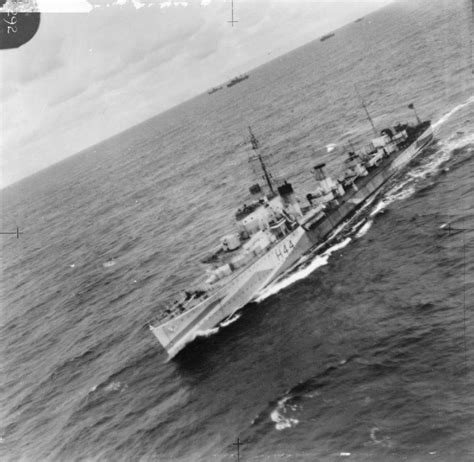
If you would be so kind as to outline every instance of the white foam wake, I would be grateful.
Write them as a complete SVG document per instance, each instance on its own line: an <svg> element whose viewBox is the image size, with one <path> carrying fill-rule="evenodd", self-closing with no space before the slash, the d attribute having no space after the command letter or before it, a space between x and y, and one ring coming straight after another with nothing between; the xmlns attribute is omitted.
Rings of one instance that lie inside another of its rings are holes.
<svg viewBox="0 0 474 462"><path fill-rule="evenodd" d="M413 180L409 179L403 183L394 187L387 192L384 196L382 200L375 208L369 216L374 216L384 209L389 205L396 201L401 201L413 195L416 191Z"/></svg>
<svg viewBox="0 0 474 462"><path fill-rule="evenodd" d="M354 230L363 223L363 221L356 225L352 226L351 223L356 219L374 202L377 197L376 193L367 200L365 202L359 209L356 213L354 217L353 217L347 221L342 222L339 226L332 231L323 245L327 242L329 242L339 235L343 231L350 227Z"/></svg>
<svg viewBox="0 0 474 462"><path fill-rule="evenodd" d="M318 268L327 264L328 260L332 253L345 247L351 242L351 238L346 238L345 240L331 247L320 255L316 255L306 266L292 273L264 289L261 293L258 294L255 300L258 303L275 294L297 281L306 277Z"/></svg>
<svg viewBox="0 0 474 462"><path fill-rule="evenodd" d="M388 448L394 447L393 446L393 442L391 441L389 436L383 436L380 440L376 434L380 433L380 429L377 427L373 427L370 431L370 437L374 444L379 444Z"/></svg>
<svg viewBox="0 0 474 462"><path fill-rule="evenodd" d="M190 338L186 340L186 344L193 342L196 338L207 338L219 332L222 327L226 327L238 320L242 314L235 314L229 318L225 320L215 327L209 329L196 331ZM168 357L168 360L172 358L175 355Z"/></svg>
<svg viewBox="0 0 474 462"><path fill-rule="evenodd" d="M386 208L387 204L382 200L378 203L377 203L373 210L371 211L370 216L371 217L375 216Z"/></svg>
<svg viewBox="0 0 474 462"><path fill-rule="evenodd" d="M360 238L366 234L372 226L373 222L372 220L367 220L363 225L358 231L355 236L356 239Z"/></svg>
<svg viewBox="0 0 474 462"><path fill-rule="evenodd" d="M444 143L443 144L444 148L450 151L454 151L453 150L462 148L468 146L466 145L474 144L474 130L473 133L469 133L465 135L460 137L456 136L456 135L451 137Z"/></svg>
<svg viewBox="0 0 474 462"><path fill-rule="evenodd" d="M374 201L377 197L376 193L366 201L360 208L354 217L349 220L342 223L329 235L326 242L332 240L340 234L344 230L348 228L354 220L364 212ZM357 229L358 224L351 228L353 229Z"/></svg>
<svg viewBox="0 0 474 462"><path fill-rule="evenodd" d="M288 410L286 403L289 399L289 397L286 397L277 402L277 406L270 415L271 420L275 423L275 428L280 431L284 429L292 427L299 423L298 419L288 417L284 415ZM297 406L290 406L291 410L295 410Z"/></svg>
<svg viewBox="0 0 474 462"><path fill-rule="evenodd" d="M235 314L229 318L225 320L220 323L220 326L225 327L226 327L233 323L239 319L241 315L239 314Z"/></svg>
<svg viewBox="0 0 474 462"><path fill-rule="evenodd" d="M196 339L197 338L202 337L206 338L211 336L219 331L219 327L220 326L209 329L200 331L196 331L193 336L189 341L190 342Z"/></svg>
<svg viewBox="0 0 474 462"><path fill-rule="evenodd" d="M411 171L407 173L407 176L414 179L423 179L432 174L438 171L440 166L446 162L451 159L452 155L453 148L451 143L447 143L449 144L442 145L441 149L427 159L427 162L420 166L411 170Z"/></svg>
<svg viewBox="0 0 474 462"><path fill-rule="evenodd" d="M433 129L436 130L440 128L445 122L457 112L470 104L474 103L474 96L471 96L466 102L462 103L455 107L443 116L436 122L432 124Z"/></svg>
<svg viewBox="0 0 474 462"><path fill-rule="evenodd" d="M462 142L450 143L444 144L425 160L422 165L417 166L406 173L402 182L396 185L386 192L381 200L370 213L370 217L374 217L395 201L401 201L406 199L413 195L416 191L416 183L437 172L444 163L451 159L452 155L453 149L464 146L469 142L469 138L474 138L472 135L464 138Z"/></svg>

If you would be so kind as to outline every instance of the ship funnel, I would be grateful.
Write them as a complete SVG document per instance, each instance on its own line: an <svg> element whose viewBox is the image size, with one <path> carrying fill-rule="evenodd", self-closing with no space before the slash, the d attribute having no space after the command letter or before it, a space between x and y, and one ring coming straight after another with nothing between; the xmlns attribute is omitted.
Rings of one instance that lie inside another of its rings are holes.
<svg viewBox="0 0 474 462"><path fill-rule="evenodd" d="M278 187L278 192L282 200L283 205L286 210L291 214L297 217L301 217L302 215L300 207L292 186L291 184L286 181L282 185Z"/></svg>
<svg viewBox="0 0 474 462"><path fill-rule="evenodd" d="M250 186L249 191L253 196L257 195L261 195L262 194L262 190L260 185L256 183L257 184L253 184L255 185Z"/></svg>
<svg viewBox="0 0 474 462"><path fill-rule="evenodd" d="M292 185L286 181L285 180L284 184L278 187L278 193L282 199L283 200L283 204L287 205L296 203L296 199Z"/></svg>
<svg viewBox="0 0 474 462"><path fill-rule="evenodd" d="M281 197L285 198L291 196L294 192L292 185L286 181L285 182L282 186L278 187L278 192Z"/></svg>
<svg viewBox="0 0 474 462"><path fill-rule="evenodd" d="M341 185L333 180L332 178L326 175L324 171L325 163L322 163L317 165L313 168L316 181L318 185L317 195L325 195L324 202L334 199L334 193L341 196L345 193Z"/></svg>
<svg viewBox="0 0 474 462"><path fill-rule="evenodd" d="M326 164L324 163L322 163L317 165L313 167L315 179L318 181L323 181L326 177L324 170L324 168Z"/></svg>

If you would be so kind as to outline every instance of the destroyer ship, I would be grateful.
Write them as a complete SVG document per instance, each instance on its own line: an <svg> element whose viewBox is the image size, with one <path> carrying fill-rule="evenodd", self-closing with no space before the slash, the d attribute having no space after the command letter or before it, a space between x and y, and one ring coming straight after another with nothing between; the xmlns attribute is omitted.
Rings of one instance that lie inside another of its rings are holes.
<svg viewBox="0 0 474 462"><path fill-rule="evenodd" d="M250 187L252 202L238 209L235 214L235 231L221 238L219 244L204 261L209 268L197 282L182 294L181 298L166 308L162 308L158 319L150 324L151 330L171 358L197 337L217 326L225 326L233 314L255 298L261 291L294 265L303 255L314 247L324 242L332 231L350 217L381 189L384 184L418 155L434 139L430 120L421 121L416 114L416 124L398 124L391 128L384 129L366 145L357 150L348 150L345 165L346 169L336 181L325 174L323 162L315 165L312 170L315 182L314 189L306 195L306 200L303 204L296 196L292 184L286 181L276 181L269 170L259 148L259 142L249 127L251 144L253 151L252 158L261 169L263 184L255 184ZM375 127L364 104L368 117L375 132Z"/></svg>

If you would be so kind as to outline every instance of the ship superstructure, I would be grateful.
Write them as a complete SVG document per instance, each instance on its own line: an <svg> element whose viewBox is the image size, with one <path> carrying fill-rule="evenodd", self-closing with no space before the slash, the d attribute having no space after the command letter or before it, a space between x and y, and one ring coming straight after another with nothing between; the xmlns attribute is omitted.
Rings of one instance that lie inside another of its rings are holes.
<svg viewBox="0 0 474 462"><path fill-rule="evenodd" d="M253 299L263 289L297 262L303 254L326 239L330 232L356 212L359 207L380 190L382 185L408 163L431 141L433 136L430 121L421 122L417 116L417 123L400 125L382 130L380 134L360 149L349 151L345 164L346 169L336 181L325 174L325 164L316 164L312 170L315 182L314 189L306 194L306 202L302 204L296 196L292 185L286 181L275 181L259 150L259 142L250 129L250 140L254 154L252 158L261 168L264 187L257 183L249 188L253 200L236 211L234 231L222 237L218 245L203 261L209 268L193 287L185 291L180 300L161 311L159 320L149 325L152 331L171 357L199 335L220 324Z"/></svg>

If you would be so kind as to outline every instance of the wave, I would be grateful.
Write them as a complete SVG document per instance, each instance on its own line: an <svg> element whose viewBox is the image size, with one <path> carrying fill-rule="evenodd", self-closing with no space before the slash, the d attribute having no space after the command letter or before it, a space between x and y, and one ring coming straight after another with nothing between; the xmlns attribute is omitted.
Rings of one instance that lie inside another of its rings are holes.
<svg viewBox="0 0 474 462"><path fill-rule="evenodd" d="M108 261L104 263L103 262L103 267L108 268L114 266L116 263L116 261L112 259Z"/></svg>
<svg viewBox="0 0 474 462"><path fill-rule="evenodd" d="M380 429L377 427L372 427L370 430L370 438L373 443L381 445L388 448L392 448L393 446L393 442L391 441L389 436L383 436L380 440L377 434L380 433Z"/></svg>
<svg viewBox="0 0 474 462"><path fill-rule="evenodd" d="M111 383L107 385L104 389L104 392L109 392L122 391L127 388L127 385L120 382L111 382Z"/></svg>
<svg viewBox="0 0 474 462"><path fill-rule="evenodd" d="M101 342L96 345L92 346L84 352L82 352L75 356L67 359L63 363L58 363L48 378L46 382L62 383L63 385L69 382L74 376L76 374L80 373L82 369L89 366L94 361L101 357L105 349L104 344L106 342ZM40 386L43 387L47 384L43 381Z"/></svg>
<svg viewBox="0 0 474 462"><path fill-rule="evenodd" d="M356 362L359 358L356 354L345 359L331 363L316 375L306 380L300 382L275 400L270 401L264 410L260 411L250 424L254 426L268 423L268 416L275 425L276 430L280 431L286 429L294 427L299 423L299 419L295 415L295 413L302 410L304 401L321 397L322 393L321 389L325 387L330 383L327 379L341 368L352 362Z"/></svg>
<svg viewBox="0 0 474 462"><path fill-rule="evenodd" d="M128 388L128 385L119 381L113 381L107 384L102 384L93 386L89 391L89 393L93 393L97 391L102 391L105 393L116 392L120 391L120 392Z"/></svg>

